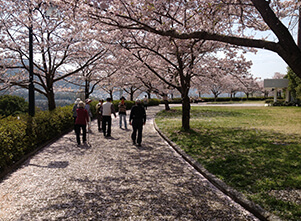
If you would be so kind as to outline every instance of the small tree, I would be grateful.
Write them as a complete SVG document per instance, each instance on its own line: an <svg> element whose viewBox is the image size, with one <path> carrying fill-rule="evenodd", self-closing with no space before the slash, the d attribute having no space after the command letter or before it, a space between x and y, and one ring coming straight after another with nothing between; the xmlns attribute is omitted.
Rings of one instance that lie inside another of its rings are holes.
<svg viewBox="0 0 301 221"><path fill-rule="evenodd" d="M300 78L293 72L291 68L288 67L287 70L287 75L284 77L289 80L289 84L288 88L291 94L294 99L301 99L301 78Z"/></svg>

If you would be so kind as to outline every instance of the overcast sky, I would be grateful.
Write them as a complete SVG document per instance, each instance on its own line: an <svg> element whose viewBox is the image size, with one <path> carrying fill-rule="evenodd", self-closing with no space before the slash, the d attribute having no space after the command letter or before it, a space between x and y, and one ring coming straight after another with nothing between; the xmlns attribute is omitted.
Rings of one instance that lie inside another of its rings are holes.
<svg viewBox="0 0 301 221"><path fill-rule="evenodd" d="M257 54L252 53L248 53L246 56L247 59L252 61L253 65L250 70L254 77L259 77L263 80L264 79L271 78L274 76L275 72L278 72L282 74L286 74L288 65L285 63L279 55L273 52L266 50L258 50Z"/></svg>

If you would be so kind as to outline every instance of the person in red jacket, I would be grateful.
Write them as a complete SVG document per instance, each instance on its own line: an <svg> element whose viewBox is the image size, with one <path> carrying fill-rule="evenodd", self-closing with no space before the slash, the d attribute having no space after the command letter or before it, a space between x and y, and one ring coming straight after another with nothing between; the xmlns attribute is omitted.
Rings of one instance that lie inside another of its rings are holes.
<svg viewBox="0 0 301 221"><path fill-rule="evenodd" d="M89 120L89 115L86 109L85 108L85 103L81 101L80 101L78 105L79 107L76 111L77 113L77 117L75 122L76 136L77 142L79 147L80 143L81 145L80 140L80 133L82 127L83 135L83 143L87 142L86 141L86 125L88 124Z"/></svg>

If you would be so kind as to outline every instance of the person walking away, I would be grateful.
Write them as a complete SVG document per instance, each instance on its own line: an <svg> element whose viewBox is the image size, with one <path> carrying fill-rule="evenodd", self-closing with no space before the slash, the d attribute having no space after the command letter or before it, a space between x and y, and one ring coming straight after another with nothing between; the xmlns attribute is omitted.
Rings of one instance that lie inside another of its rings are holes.
<svg viewBox="0 0 301 221"><path fill-rule="evenodd" d="M74 125L74 132L75 130L75 123L77 116L77 111L78 105L81 100L80 98L77 98L74 103L73 110L71 111L73 111Z"/></svg>
<svg viewBox="0 0 301 221"><path fill-rule="evenodd" d="M134 106L132 108L130 113L130 117L129 121L132 126L133 129L131 137L133 142L133 146L134 144L135 146L137 141L138 146L141 146L142 139L142 135L143 125L145 125L146 121L146 113L144 108L142 105L140 100L136 100L136 102ZM138 135L137 137L137 133L138 131Z"/></svg>
<svg viewBox="0 0 301 221"><path fill-rule="evenodd" d="M105 137L110 137L111 135L111 128L112 120L111 116L112 114L116 117L114 105L112 104L112 100L111 98L107 98L106 101L106 103L104 103L101 109L102 111L102 127L103 133ZM109 126L106 126L107 125Z"/></svg>
<svg viewBox="0 0 301 221"><path fill-rule="evenodd" d="M80 101L78 105L79 107L77 110L77 116L76 120L75 125L76 138L78 146L81 144L80 141L80 134L82 128L83 142L84 144L86 141L86 126L89 121L89 116L87 111L85 108L85 103L82 101Z"/></svg>
<svg viewBox="0 0 301 221"><path fill-rule="evenodd" d="M99 101L100 102L96 104L96 114L98 125L98 130L99 132L103 129L101 127L102 117L102 108L101 108L103 104L104 100L100 99Z"/></svg>
<svg viewBox="0 0 301 221"><path fill-rule="evenodd" d="M91 120L93 116L93 115L90 108L90 104L92 101L92 100L88 98L84 101L86 102L85 109L87 110L90 120L89 118L88 128L88 132L92 132L91 129Z"/></svg>
<svg viewBox="0 0 301 221"><path fill-rule="evenodd" d="M126 130L127 130L126 115L126 109L125 98L123 97L120 98L121 101L118 106L119 118L119 124L121 129L122 127L122 120L124 121L124 125Z"/></svg>
<svg viewBox="0 0 301 221"><path fill-rule="evenodd" d="M143 100L145 110L147 110L148 100L147 96L146 94Z"/></svg>

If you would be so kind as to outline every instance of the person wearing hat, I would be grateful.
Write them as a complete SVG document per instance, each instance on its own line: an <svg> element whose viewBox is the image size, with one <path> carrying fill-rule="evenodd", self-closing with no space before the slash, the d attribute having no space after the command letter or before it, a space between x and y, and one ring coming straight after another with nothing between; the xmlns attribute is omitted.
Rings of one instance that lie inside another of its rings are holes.
<svg viewBox="0 0 301 221"><path fill-rule="evenodd" d="M138 146L141 146L142 138L142 133L143 125L145 125L146 121L146 113L144 108L142 105L140 100L138 99L137 99L134 106L132 108L130 114L129 122L133 129L131 136L132 140L134 145L138 144ZM138 135L137 137L137 133L138 131Z"/></svg>
<svg viewBox="0 0 301 221"><path fill-rule="evenodd" d="M93 116L93 115L90 108L90 104L92 101L92 100L88 98L84 101L86 102L85 108L87 111L90 119L88 125L88 131L91 132L91 120Z"/></svg>
<svg viewBox="0 0 301 221"><path fill-rule="evenodd" d="M121 101L118 106L119 118L119 124L121 129L122 127L122 120L124 121L124 125L126 130L127 130L126 115L126 109L125 98L123 97L120 98Z"/></svg>
<svg viewBox="0 0 301 221"><path fill-rule="evenodd" d="M77 98L74 103L73 110L72 109L73 113L74 123L75 126L75 122L77 117L77 111L76 111L78 107L78 105L81 100L80 98ZM74 129L75 131L75 127L74 125Z"/></svg>
<svg viewBox="0 0 301 221"><path fill-rule="evenodd" d="M89 121L89 116L87 111L85 108L85 103L82 101L80 101L78 105L79 106L76 111L77 111L77 117L75 123L75 127L76 137L78 145L80 145L80 134L82 128L83 139L83 143L87 142L86 141L86 126Z"/></svg>

